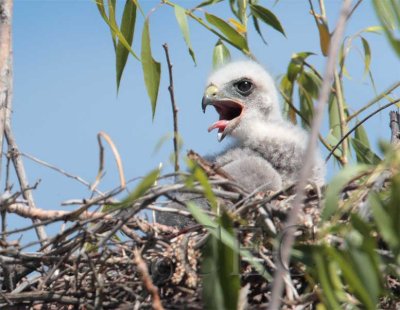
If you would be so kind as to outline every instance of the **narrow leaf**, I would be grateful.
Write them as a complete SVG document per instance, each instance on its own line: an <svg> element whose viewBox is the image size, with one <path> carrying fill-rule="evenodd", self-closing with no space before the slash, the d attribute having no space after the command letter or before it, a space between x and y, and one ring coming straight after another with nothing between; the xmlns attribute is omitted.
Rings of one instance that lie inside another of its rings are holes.
<svg viewBox="0 0 400 310"><path fill-rule="evenodd" d="M248 47L246 39L238 32L226 22L220 18L214 15L207 13L205 13L206 18L208 22L217 28L222 32L229 43L241 50L245 52L248 52Z"/></svg>
<svg viewBox="0 0 400 310"><path fill-rule="evenodd" d="M121 33L124 37L129 46L132 46L135 24L137 8L135 3L131 0L127 0L124 8L121 25L121 30L120 28ZM116 49L116 59L117 81L117 91L119 88L120 82L129 54L129 50L125 48L124 44L118 41Z"/></svg>
<svg viewBox="0 0 400 310"><path fill-rule="evenodd" d="M196 64L195 54L192 47L190 39L189 28L189 27L186 14L185 9L180 6L176 5L174 6L175 10L175 15L184 39L189 51L189 53L192 58L194 63Z"/></svg>
<svg viewBox="0 0 400 310"><path fill-rule="evenodd" d="M356 153L357 161L358 163L369 164L373 165L381 162L381 158L372 151L368 146L364 145L364 143L359 140L355 138L351 138L353 139L350 139L352 145Z"/></svg>
<svg viewBox="0 0 400 310"><path fill-rule="evenodd" d="M321 51L324 56L327 56L328 54L329 47L330 43L330 35L327 23L325 21L319 20L317 23L319 33L320 41L320 45Z"/></svg>
<svg viewBox="0 0 400 310"><path fill-rule="evenodd" d="M223 44L222 40L218 40L214 48L213 55L213 68L215 69L229 62L231 59L230 53L227 47Z"/></svg>
<svg viewBox="0 0 400 310"><path fill-rule="evenodd" d="M331 215L337 210L338 206L339 196L341 191L346 184L356 176L365 171L369 168L365 165L358 165L356 166L351 166L347 167L341 171L333 178L328 187L326 191L325 200L325 206L322 212L321 217L322 220L328 220Z"/></svg>
<svg viewBox="0 0 400 310"><path fill-rule="evenodd" d="M224 298L225 309L237 309L237 305L239 294L240 287L239 264L239 253L227 246L220 241L218 248L219 252L218 259L220 268L218 273L220 281L222 285L222 289ZM232 220L229 217L226 212L223 212L220 219L220 223L223 228L230 234L232 238L235 238Z"/></svg>
<svg viewBox="0 0 400 310"><path fill-rule="evenodd" d="M361 142L367 147L370 148L370 144L369 141L368 136L363 125L361 125L357 127L355 131L355 138L359 140ZM358 125L358 122L357 123Z"/></svg>
<svg viewBox="0 0 400 310"><path fill-rule="evenodd" d="M286 37L285 31L284 30L278 18L269 10L262 6L254 4L253 3L250 7L252 14L259 19L279 32Z"/></svg>
<svg viewBox="0 0 400 310"><path fill-rule="evenodd" d="M117 24L115 15L116 15L115 9L116 5L116 0L108 0L109 16L109 21L113 28L117 28L118 30L118 26ZM112 37L114 46L114 50L116 47L116 36L114 32L112 32Z"/></svg>
<svg viewBox="0 0 400 310"><path fill-rule="evenodd" d="M400 17L400 6L398 1L390 1L374 0L373 2L375 9L377 15L383 27L385 34L396 53L400 58L400 41L399 37Z"/></svg>
<svg viewBox="0 0 400 310"><path fill-rule="evenodd" d="M142 36L142 43L141 52L142 66L146 88L149 97L151 102L152 112L152 118L154 119L159 88L160 82L161 67L159 62L155 61L152 56L151 49L149 29L149 21L150 20L146 19L143 29Z"/></svg>
<svg viewBox="0 0 400 310"><path fill-rule="evenodd" d="M263 42L263 43L267 45L267 42L264 37L261 31L258 20L256 17L252 16L253 23L257 33L258 33Z"/></svg>
<svg viewBox="0 0 400 310"><path fill-rule="evenodd" d="M364 53L364 75L368 74L369 70L370 72L371 56L371 50L368 42L365 38L361 37Z"/></svg>
<svg viewBox="0 0 400 310"><path fill-rule="evenodd" d="M371 193L369 197L369 204L371 208L374 219L380 233L383 239L395 253L398 253L400 248L400 238L397 238L397 234L398 226L394 225L394 220L385 208L383 203L381 199L377 193Z"/></svg>
<svg viewBox="0 0 400 310"><path fill-rule="evenodd" d="M272 276L265 270L264 266L259 263L248 250L242 249L239 248L236 238L232 237L224 228L217 224L200 208L191 202L187 204L188 211L189 210L198 223L202 224L214 237L218 238L226 245L246 259L257 271L261 275L270 282L272 280Z"/></svg>

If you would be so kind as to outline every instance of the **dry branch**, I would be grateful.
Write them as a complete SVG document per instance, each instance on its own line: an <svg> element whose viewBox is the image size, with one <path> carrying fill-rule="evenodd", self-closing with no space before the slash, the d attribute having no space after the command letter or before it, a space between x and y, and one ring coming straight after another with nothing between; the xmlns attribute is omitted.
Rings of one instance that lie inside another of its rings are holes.
<svg viewBox="0 0 400 310"><path fill-rule="evenodd" d="M172 70L173 65L172 65L169 54L168 45L165 43L163 46L166 56L167 63L168 67L169 77L169 84L168 91L169 89L172 110L173 116L173 122L174 134L173 138L174 154L174 166L175 172L179 172L179 154L178 139L179 135L178 126L178 110L175 99L174 90L174 86Z"/></svg>
<svg viewBox="0 0 400 310"><path fill-rule="evenodd" d="M340 44L344 31L347 19L350 12L351 0L344 0L335 30L330 42L326 65L322 84L317 104L314 111L314 117L312 122L311 131L307 147L307 151L305 155L305 162L300 174L300 178L297 187L295 199L293 203L293 207L285 224L286 228L292 227L296 224L303 199L304 199L304 189L308 181L311 174L314 155L317 146L319 130L321 125L325 106L328 99L333 78ZM289 264L290 258L290 254L295 238L293 230L289 230L281 248L281 256L282 260L278 263L274 278L271 300L269 307L272 310L280 308L281 302L281 294L283 289L284 279L287 272L286 268Z"/></svg>

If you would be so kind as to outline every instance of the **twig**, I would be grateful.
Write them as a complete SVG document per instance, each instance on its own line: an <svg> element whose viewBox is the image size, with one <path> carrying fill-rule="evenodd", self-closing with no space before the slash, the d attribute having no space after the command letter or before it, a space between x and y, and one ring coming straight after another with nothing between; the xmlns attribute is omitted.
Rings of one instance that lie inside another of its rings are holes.
<svg viewBox="0 0 400 310"><path fill-rule="evenodd" d="M17 177L20 185L23 197L27 200L29 208L36 209L36 205L33 198L32 189L30 189L25 170L23 162L19 153L18 148L13 133L11 129L11 121L9 117L7 117L5 127L5 134L8 144L8 146ZM43 226L36 226L35 229L38 237L42 244L47 238L47 236ZM34 223L39 223L38 219L33 219Z"/></svg>
<svg viewBox="0 0 400 310"><path fill-rule="evenodd" d="M347 19L348 21L356 10L358 6L362 3L363 0L358 0L356 4L355 4L351 10L351 11L347 17Z"/></svg>
<svg viewBox="0 0 400 310"><path fill-rule="evenodd" d="M160 298L158 293L158 289L153 283L149 275L148 269L146 264L141 257L140 251L136 249L134 251L134 262L136 265L141 275L141 279L144 285L147 290L151 295L153 300L153 309L156 310L162 310L164 309L161 303Z"/></svg>
<svg viewBox="0 0 400 310"><path fill-rule="evenodd" d="M400 86L400 82L397 82L391 86L386 90L381 93L374 98L360 109L348 117L346 121L349 122L354 118L374 104L386 97L394 90L398 87Z"/></svg>
<svg viewBox="0 0 400 310"><path fill-rule="evenodd" d="M116 147L109 135L104 132L99 132L97 136L100 151L99 154L99 168L98 173L94 182L91 187L91 190L94 191L101 179L103 173L104 165L104 147L103 147L101 138L105 139L106 141L109 145L111 149L115 159L117 166L119 174L120 180L120 184L121 188L125 188L126 187L126 183L123 170L122 161L117 148Z"/></svg>
<svg viewBox="0 0 400 310"><path fill-rule="evenodd" d="M169 90L172 109L173 117L173 122L174 134L173 138L174 154L175 154L174 159L174 166L175 172L179 172L179 158L178 139L179 135L178 126L178 109L176 105L174 91L174 87L172 69L173 66L170 60L169 52L167 43L164 43L163 46L165 53L168 66L169 78L169 83L168 90Z"/></svg>
<svg viewBox="0 0 400 310"><path fill-rule="evenodd" d="M42 160L35 157L29 154L21 152L20 155L21 155L37 163L53 170L60 173L69 178L76 180L90 189L91 189L91 185L90 183L79 176L77 176L73 175L58 167ZM100 195L104 196L104 193L97 189L93 190Z"/></svg>
<svg viewBox="0 0 400 310"><path fill-rule="evenodd" d="M400 143L400 115L399 113L395 111L391 111L390 114L390 118L391 138L391 142L392 144L396 144Z"/></svg>
<svg viewBox="0 0 400 310"><path fill-rule="evenodd" d="M292 227L296 224L298 216L304 196L304 190L312 170L312 166L314 155L317 145L319 129L322 122L324 109L330 93L330 89L334 74L340 42L344 33L347 17L350 11L351 0L344 0L342 6L338 22L330 43L324 75L323 81L311 128L311 132L306 150L305 161L304 165L300 173L300 177L296 191L296 195L293 203L293 207L289 214L287 222L285 224L286 228ZM277 269L275 273L271 296L271 301L269 305L269 309L280 309L281 299L285 275L287 271L285 266L289 266L290 254L295 238L293 230L287 230L286 239L282 241L281 254L281 260L277 262Z"/></svg>
<svg viewBox="0 0 400 310"><path fill-rule="evenodd" d="M347 137L351 134L360 126L369 119L381 111L399 102L400 102L400 99L393 101L381 107L369 115L359 122L348 132L341 138L339 142L335 145L326 158L325 161L326 162L328 161L334 152Z"/></svg>

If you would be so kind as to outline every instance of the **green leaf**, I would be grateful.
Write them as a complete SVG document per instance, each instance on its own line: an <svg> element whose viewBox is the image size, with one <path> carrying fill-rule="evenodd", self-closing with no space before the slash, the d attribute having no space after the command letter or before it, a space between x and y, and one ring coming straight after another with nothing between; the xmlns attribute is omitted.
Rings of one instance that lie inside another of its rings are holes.
<svg viewBox="0 0 400 310"><path fill-rule="evenodd" d="M399 227L394 225L394 220L391 215L386 209L384 204L378 193L372 192L369 196L369 204L371 208L374 219L380 233L383 239L389 246L393 251L395 253L399 253L400 247L400 239L397 232Z"/></svg>
<svg viewBox="0 0 400 310"><path fill-rule="evenodd" d="M363 125L361 125L357 127L355 131L355 138L365 145L366 147L370 148L370 145L367 133L366 132ZM358 122L357 123L358 125Z"/></svg>
<svg viewBox="0 0 400 310"><path fill-rule="evenodd" d="M239 254L228 246L221 242L220 238L211 235L208 241L206 252L203 254L204 260L202 266L207 268L202 268L203 274L205 270L209 271L203 276L204 298L206 305L205 309L236 309L237 305L240 286L239 259ZM219 220L222 228L223 228L229 233L232 238L235 238L233 228L233 224L228 215L224 212ZM219 296L215 296L217 292Z"/></svg>
<svg viewBox="0 0 400 310"><path fill-rule="evenodd" d="M368 146L364 145L364 143L359 140L355 138L351 138L353 139L350 139L352 145L355 151L358 163L369 164L373 165L377 164L381 162L381 158L374 153Z"/></svg>
<svg viewBox="0 0 400 310"><path fill-rule="evenodd" d="M314 53L308 52L301 52L297 53L294 53L291 58L291 61L288 66L287 73L287 74L289 81L293 82L297 77L300 72L303 71L303 64L305 59L311 55L314 55Z"/></svg>
<svg viewBox="0 0 400 310"><path fill-rule="evenodd" d="M364 53L364 75L365 75L370 71L371 57L371 50L368 42L365 38L361 37Z"/></svg>
<svg viewBox="0 0 400 310"><path fill-rule="evenodd" d="M154 185L158 178L160 173L160 169L155 169L142 179L142 180L136 187L124 200L117 204L103 206L102 212L106 212L118 210L122 209L127 208L132 205L133 202L141 197Z"/></svg>
<svg viewBox="0 0 400 310"><path fill-rule="evenodd" d="M252 19L254 27L256 30L256 31L259 35L264 44L268 45L267 44L267 43L261 31L259 24L258 19L253 16L252 15Z"/></svg>
<svg viewBox="0 0 400 310"><path fill-rule="evenodd" d="M302 126L306 128L308 128L312 121L313 115L313 103L311 95L308 92L299 82L299 88L298 88L300 103L300 111L306 121L305 122L302 118Z"/></svg>
<svg viewBox="0 0 400 310"><path fill-rule="evenodd" d="M224 0L207 0L200 3L200 4L196 6L196 8L200 8L206 6L215 4L220 2Z"/></svg>
<svg viewBox="0 0 400 310"><path fill-rule="evenodd" d="M339 141L339 139L334 136L333 135L331 131L326 138L326 140L330 145L331 147L335 147ZM343 155L342 151L339 146L338 148L335 149L334 154L337 157L341 157Z"/></svg>
<svg viewBox="0 0 400 310"><path fill-rule="evenodd" d="M159 88L160 82L161 67L159 62L155 61L152 56L151 49L149 29L149 21L150 20L146 19L143 29L142 36L142 41L141 54L143 74L144 74L144 79L148 95L150 99L152 108L152 118L154 119Z"/></svg>
<svg viewBox="0 0 400 310"><path fill-rule="evenodd" d="M113 28L118 29L118 25L117 24L115 15L116 13L115 9L116 5L116 0L108 0L109 14L109 20L110 24ZM110 34L112 34L113 43L114 45L114 49L116 49L116 35L114 31Z"/></svg>
<svg viewBox="0 0 400 310"><path fill-rule="evenodd" d="M194 51L193 51L190 39L189 28L185 9L180 6L176 5L174 6L175 10L175 15L184 39L189 51L189 53L192 58L194 63L196 64L196 61Z"/></svg>
<svg viewBox="0 0 400 310"><path fill-rule="evenodd" d="M331 133L337 140L341 139L340 118L337 100L337 98L334 94L330 94L328 110L329 112L329 125Z"/></svg>
<svg viewBox="0 0 400 310"><path fill-rule="evenodd" d="M370 309L371 303L368 293L364 286L364 284L357 274L355 266L353 261L343 252L330 247L331 248L327 248L329 255L331 259L338 263L343 274L350 287L364 303L363 305Z"/></svg>
<svg viewBox="0 0 400 310"><path fill-rule="evenodd" d="M106 12L105 7L104 0L97 0L96 3L98 9L101 16L106 23L110 27L110 31L112 38L114 49L116 48L116 44L115 35L110 24L110 20ZM110 14L111 16L110 7L109 9Z"/></svg>
<svg viewBox="0 0 400 310"><path fill-rule="evenodd" d="M264 7L255 4L251 4L250 7L251 11L253 15L254 16L259 19L279 32L286 37L285 31L284 30L278 18L269 10Z"/></svg>
<svg viewBox="0 0 400 310"><path fill-rule="evenodd" d="M369 167L365 165L357 165L355 166L351 166L347 167L342 170L334 177L328 186L325 196L325 206L322 211L321 218L324 221L328 220L333 213L338 209L339 196L344 186L355 177L363 172L365 172Z"/></svg>
<svg viewBox="0 0 400 310"><path fill-rule="evenodd" d="M121 30L120 28L121 33L124 37L129 46L132 46L135 24L137 8L135 4L132 0L127 0L124 8L121 25ZM120 82L129 54L129 50L125 48L124 43L123 45L119 40L116 47L116 60L117 82L117 91L119 88Z"/></svg>
<svg viewBox="0 0 400 310"><path fill-rule="evenodd" d="M322 252L314 251L314 260L316 264L316 270L319 280L321 284L324 297L325 297L326 303L329 309L339 309L341 308L338 300L334 293L335 292L334 287L331 281L332 277L330 273L328 268L329 262Z"/></svg>
<svg viewBox="0 0 400 310"><path fill-rule="evenodd" d="M216 223L200 208L191 202L187 204L188 211L189 210L198 223L202 224L212 235L220 240L224 244L233 250L237 253L240 253L241 256L247 259L247 260L255 269L255 270L267 280L272 282L272 277L258 261L248 250L242 249L238 246L238 241L224 228Z"/></svg>
<svg viewBox="0 0 400 310"><path fill-rule="evenodd" d="M118 42L122 44L132 55L134 57L138 60L140 61L139 57L136 54L131 48L131 44L128 43L124 36L119 29L117 25L114 17L109 19L105 11L103 2L96 2L99 10L100 14L105 22L109 27L112 36L114 48L115 50L117 46L116 38L118 38ZM115 14L113 6L109 6L110 13L110 16L114 16ZM110 2L114 4L115 1ZM136 4L137 5L136 1L133 0Z"/></svg>
<svg viewBox="0 0 400 310"><path fill-rule="evenodd" d="M227 47L223 44L222 40L218 40L214 48L213 55L213 68L216 69L222 66L230 61L231 59L230 53Z"/></svg>
<svg viewBox="0 0 400 310"><path fill-rule="evenodd" d="M383 27L385 34L396 53L400 58L400 38L399 40L400 35L399 31L400 27L400 5L398 1L390 1L374 0L373 2L377 16L381 23Z"/></svg>
<svg viewBox="0 0 400 310"><path fill-rule="evenodd" d="M219 261L221 268L220 267L219 278L221 279L223 294L225 298L225 309L236 309L238 300L240 287L239 257L238 253L227 246L221 242L219 248ZM224 211L220 218L220 223L223 228L234 238L235 238L234 230L232 221L229 217Z"/></svg>
<svg viewBox="0 0 400 310"><path fill-rule="evenodd" d="M242 51L247 52L249 51L246 39L238 32L226 22L220 18L214 15L207 13L205 13L206 18L208 22L217 28L224 34L225 38L228 42Z"/></svg>

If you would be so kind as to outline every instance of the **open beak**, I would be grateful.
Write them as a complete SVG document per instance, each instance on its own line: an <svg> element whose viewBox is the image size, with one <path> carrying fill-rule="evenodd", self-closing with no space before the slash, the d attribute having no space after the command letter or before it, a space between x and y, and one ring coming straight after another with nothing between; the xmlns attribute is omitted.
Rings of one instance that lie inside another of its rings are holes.
<svg viewBox="0 0 400 310"><path fill-rule="evenodd" d="M208 105L213 105L219 115L219 120L210 126L208 129L209 132L215 129L218 129L218 141L222 141L226 135L230 133L238 124L241 116L244 109L244 105L240 102L233 99L220 97L218 94L218 90L217 87L211 84L206 90L202 100L202 107L204 114Z"/></svg>

